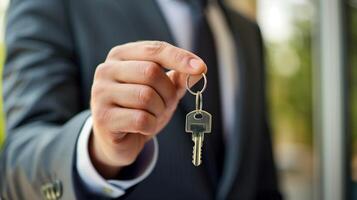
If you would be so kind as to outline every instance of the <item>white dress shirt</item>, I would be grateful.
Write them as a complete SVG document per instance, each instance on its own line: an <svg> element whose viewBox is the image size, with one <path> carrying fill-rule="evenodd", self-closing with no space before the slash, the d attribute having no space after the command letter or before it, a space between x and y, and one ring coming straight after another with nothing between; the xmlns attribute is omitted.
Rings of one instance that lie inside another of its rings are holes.
<svg viewBox="0 0 357 200"><path fill-rule="evenodd" d="M125 194L125 191L129 188L140 182L150 175L156 164L159 150L156 137L147 143L135 162L131 167L134 171L135 178L130 180L105 180L96 170L91 162L88 150L88 143L92 128L92 118L89 116L79 136L76 153L77 157L76 168L81 179L89 191L99 195L113 198L117 198ZM233 125L235 116L234 112L235 108L234 98L236 93L238 68L237 65L236 51L233 38L227 24L222 12L215 1L211 1L208 7L206 15L213 32L217 49L220 80L223 80L220 85L222 93L221 97L223 117L224 137L226 140L233 132ZM192 18L189 7L183 0L156 0L167 22L175 40L178 46L184 49L192 50L193 30Z"/></svg>

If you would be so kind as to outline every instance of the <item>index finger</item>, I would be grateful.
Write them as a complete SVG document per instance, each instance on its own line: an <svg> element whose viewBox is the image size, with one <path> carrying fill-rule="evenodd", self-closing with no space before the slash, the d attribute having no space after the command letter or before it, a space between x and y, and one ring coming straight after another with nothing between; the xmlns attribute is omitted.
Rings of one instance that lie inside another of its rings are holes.
<svg viewBox="0 0 357 200"><path fill-rule="evenodd" d="M109 53L107 59L120 60L126 60L149 61L154 62L168 69L174 70L183 73L195 75L200 74L206 71L207 67L203 60L196 55L188 51L174 46L168 43L160 41L141 41L137 42L134 42L114 47Z"/></svg>

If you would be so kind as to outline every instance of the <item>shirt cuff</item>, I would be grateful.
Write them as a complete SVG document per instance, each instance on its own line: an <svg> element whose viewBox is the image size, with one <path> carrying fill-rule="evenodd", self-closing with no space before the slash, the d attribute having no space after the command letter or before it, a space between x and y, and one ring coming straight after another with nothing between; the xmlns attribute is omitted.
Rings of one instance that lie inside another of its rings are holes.
<svg viewBox="0 0 357 200"><path fill-rule="evenodd" d="M127 167L131 173L134 178L122 180L106 180L97 172L92 163L90 158L88 149L89 137L92 131L92 117L89 117L86 121L82 129L77 142L76 157L76 168L81 179L85 186L90 192L103 196L111 198L117 198L125 194L125 190L137 184L145 179L153 170L156 164L158 157L158 143L156 137L146 143L142 151L137 158L137 159L132 165Z"/></svg>

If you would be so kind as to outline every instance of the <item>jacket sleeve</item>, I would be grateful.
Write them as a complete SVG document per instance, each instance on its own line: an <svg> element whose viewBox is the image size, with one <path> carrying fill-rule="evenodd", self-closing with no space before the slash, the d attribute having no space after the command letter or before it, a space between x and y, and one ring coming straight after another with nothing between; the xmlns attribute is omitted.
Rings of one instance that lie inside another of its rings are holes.
<svg viewBox="0 0 357 200"><path fill-rule="evenodd" d="M74 45L71 41L69 23L67 18L65 1L59 0L11 0L7 14L6 41L7 54L3 74L4 107L6 116L6 125L7 137L0 157L0 194L6 199L43 199L41 189L46 184L58 180L61 184L61 195L63 199L75 199L74 195L73 172L76 141L82 126L89 115L89 110L85 111L80 102L80 81L79 70L74 59Z"/></svg>
<svg viewBox="0 0 357 200"><path fill-rule="evenodd" d="M283 199L279 189L277 174L274 160L272 142L272 136L269 124L268 109L267 103L266 84L267 84L266 79L266 67L264 51L264 46L262 37L261 32L258 26L256 28L259 41L258 42L260 51L261 61L262 61L261 65L263 69L260 71L262 72L259 76L262 80L260 90L261 97L260 99L263 106L262 125L263 128L261 140L260 155L261 158L259 166L258 183L258 190L256 200L279 200Z"/></svg>

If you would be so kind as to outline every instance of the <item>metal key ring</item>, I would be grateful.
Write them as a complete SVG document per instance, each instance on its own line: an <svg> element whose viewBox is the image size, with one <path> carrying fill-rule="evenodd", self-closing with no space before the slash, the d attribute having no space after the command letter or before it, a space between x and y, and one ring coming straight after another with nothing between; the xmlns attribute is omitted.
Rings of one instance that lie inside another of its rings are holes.
<svg viewBox="0 0 357 200"><path fill-rule="evenodd" d="M207 79L205 74L203 72L202 75L204 79L204 83L203 87L200 91L196 92L194 92L190 89L189 85L189 81L191 76L190 74L187 75L186 84L186 89L193 95L198 95L198 93L203 93L205 91L207 84Z"/></svg>

